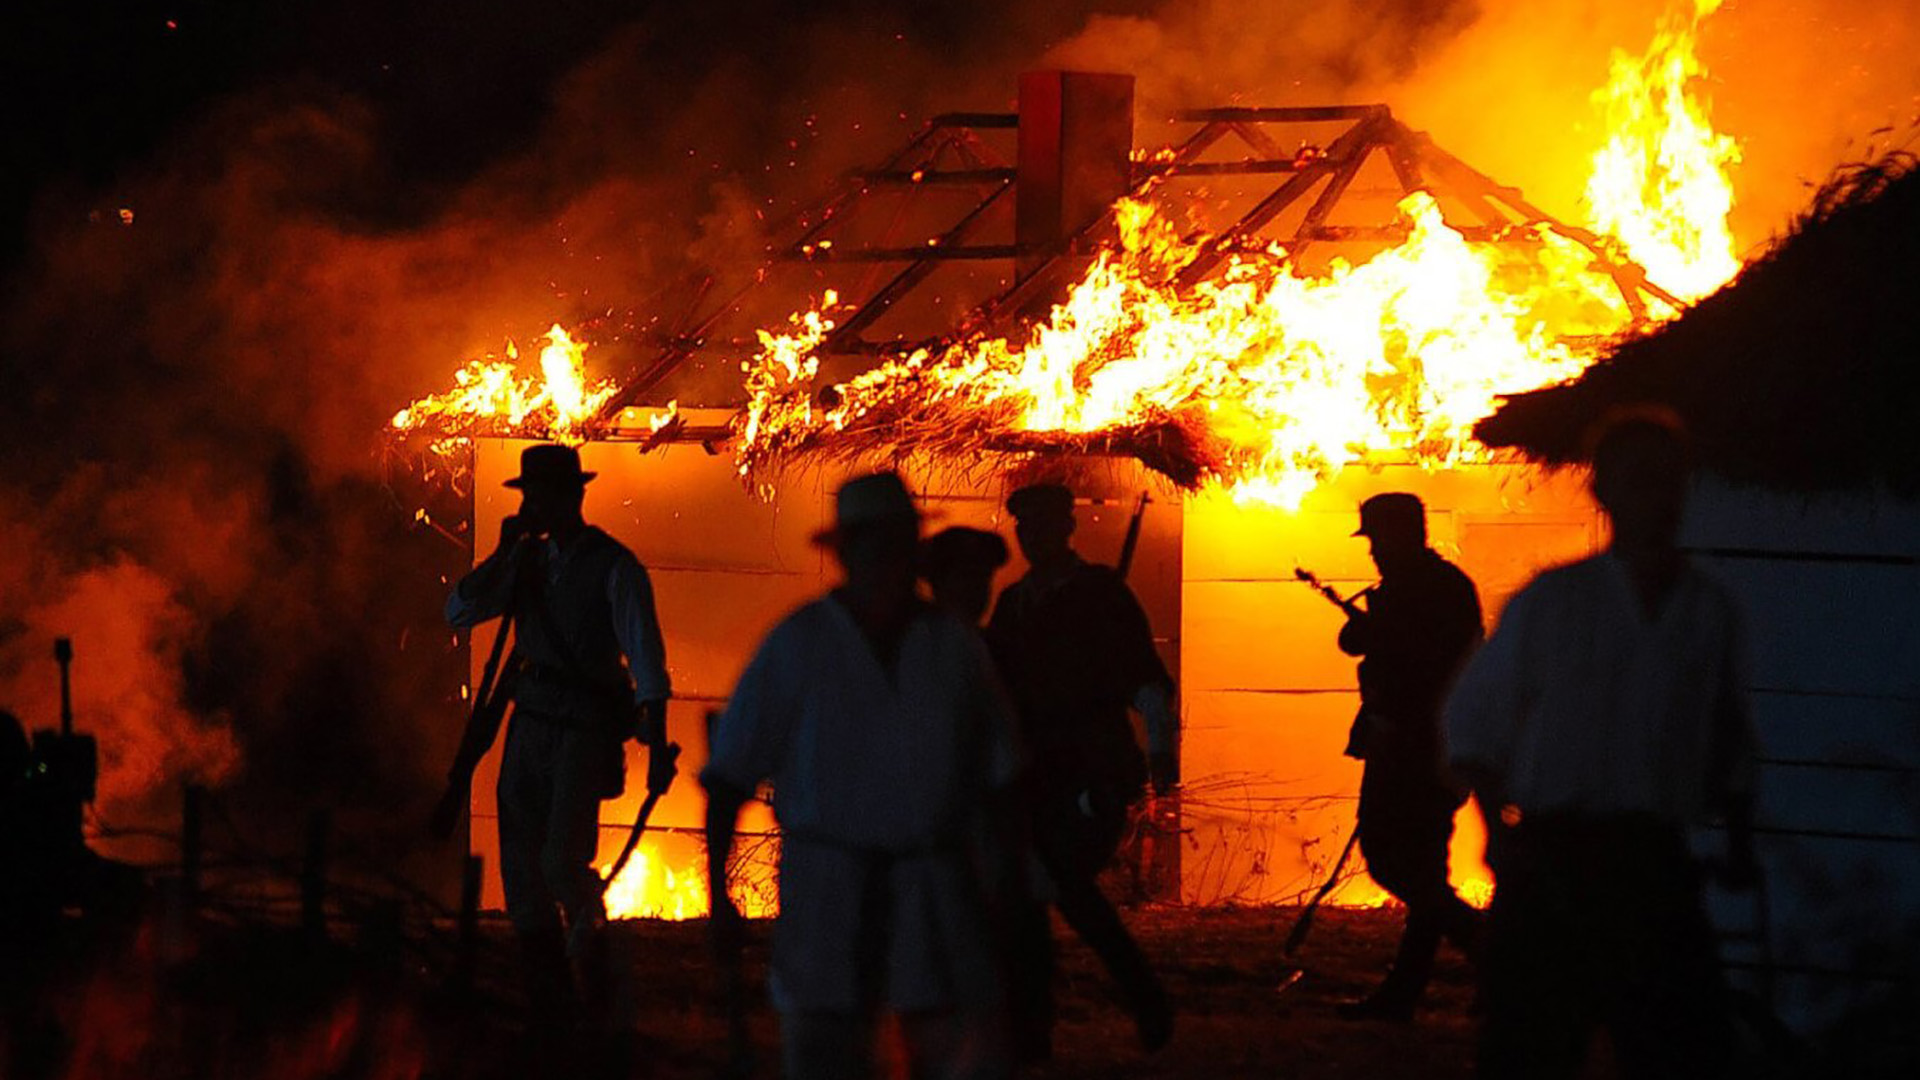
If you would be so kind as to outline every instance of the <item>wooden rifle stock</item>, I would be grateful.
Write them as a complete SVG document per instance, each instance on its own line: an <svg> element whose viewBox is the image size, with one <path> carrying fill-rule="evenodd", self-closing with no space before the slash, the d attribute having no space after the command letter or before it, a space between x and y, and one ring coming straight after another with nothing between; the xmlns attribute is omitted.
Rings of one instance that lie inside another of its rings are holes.
<svg viewBox="0 0 1920 1080"><path fill-rule="evenodd" d="M1326 599L1340 609L1350 618L1359 618L1366 614L1365 610L1359 606L1359 602L1373 591L1374 587L1370 586L1349 598L1343 598L1330 586L1325 584L1312 572L1296 565L1294 572L1296 578L1306 583Z"/></svg>
<svg viewBox="0 0 1920 1080"><path fill-rule="evenodd" d="M520 668L520 658L517 652L503 661L508 640L513 636L513 615L503 617L483 670L481 683L475 694L470 715L455 761L451 776L460 781L469 780L479 761L495 741L511 699Z"/></svg>

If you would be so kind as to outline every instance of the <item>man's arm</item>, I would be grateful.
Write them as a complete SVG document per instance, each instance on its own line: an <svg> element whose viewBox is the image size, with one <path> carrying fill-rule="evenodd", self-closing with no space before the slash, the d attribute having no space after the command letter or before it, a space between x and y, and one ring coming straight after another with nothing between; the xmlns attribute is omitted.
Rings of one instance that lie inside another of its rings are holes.
<svg viewBox="0 0 1920 1080"><path fill-rule="evenodd" d="M649 747L650 789L665 778L654 774L657 769L671 768L665 707L672 690L666 666L665 649L649 576L636 558L622 557L610 569L606 585L614 631L635 683L635 736Z"/></svg>
<svg viewBox="0 0 1920 1080"><path fill-rule="evenodd" d="M750 797L750 793L740 790L727 781L703 776L708 796L705 824L710 904L715 933L721 932L723 921L737 922L741 916L732 901L728 889L728 873L740 811Z"/></svg>
<svg viewBox="0 0 1920 1080"><path fill-rule="evenodd" d="M751 798L760 781L773 774L785 749L781 726L789 720L793 706L781 691L779 670L783 636L777 627L751 659L735 686L725 710L711 720L708 733L709 759L699 777L708 794L707 822L709 888L716 934L726 929L721 924L729 915L738 919L727 893L727 871L741 807Z"/></svg>
<svg viewBox="0 0 1920 1080"><path fill-rule="evenodd" d="M1509 801L1511 754L1522 728L1524 707L1522 687L1527 674L1522 666L1528 597L1525 591L1512 599L1496 633L1471 657L1452 690L1443 708L1443 731L1449 768L1478 796L1490 817Z"/></svg>
<svg viewBox="0 0 1920 1080"><path fill-rule="evenodd" d="M502 520L499 540L494 551L459 581L448 597L444 611L447 622L455 628L466 628L502 616L510 605L517 568L523 563L530 542L517 516L510 515Z"/></svg>
<svg viewBox="0 0 1920 1080"><path fill-rule="evenodd" d="M1727 658L1722 665L1722 677L1716 700L1710 754L1709 794L1724 814L1728 841L1726 883L1738 889L1752 886L1760 876L1753 843L1755 785L1757 770L1758 743L1747 692L1747 657L1744 631L1736 616L1729 619Z"/></svg>
<svg viewBox="0 0 1920 1080"><path fill-rule="evenodd" d="M1166 794L1178 783L1178 722L1173 681L1154 644L1150 621L1132 590L1115 575L1109 620L1119 637L1114 658L1130 687L1129 700L1144 720L1150 776L1156 793Z"/></svg>
<svg viewBox="0 0 1920 1080"><path fill-rule="evenodd" d="M1367 655L1372 646L1372 622L1369 616L1364 613L1350 613L1339 633L1337 640L1338 647L1345 655L1358 657Z"/></svg>

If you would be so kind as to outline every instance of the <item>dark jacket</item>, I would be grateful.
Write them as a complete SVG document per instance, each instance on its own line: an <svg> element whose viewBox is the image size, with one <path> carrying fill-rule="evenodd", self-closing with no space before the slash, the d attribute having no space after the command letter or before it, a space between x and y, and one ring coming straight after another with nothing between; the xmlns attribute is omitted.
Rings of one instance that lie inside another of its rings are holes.
<svg viewBox="0 0 1920 1080"><path fill-rule="evenodd" d="M1151 683L1172 684L1155 646L1147 617L1133 593L1114 569L1081 561L1059 579L1041 584L1031 574L1002 591L989 623L988 638L1001 673L1014 700L1038 785L1043 789L1070 790L1089 784L1136 788L1145 783L1146 765L1127 710L1139 688Z"/></svg>
<svg viewBox="0 0 1920 1080"><path fill-rule="evenodd" d="M1387 576L1370 593L1366 615L1351 619L1340 633L1339 645L1346 654L1362 657L1358 672L1363 705L1347 752L1369 760L1382 755L1437 761L1440 738L1440 714L1448 691L1482 636L1482 613L1473 580L1429 548L1409 567Z"/></svg>

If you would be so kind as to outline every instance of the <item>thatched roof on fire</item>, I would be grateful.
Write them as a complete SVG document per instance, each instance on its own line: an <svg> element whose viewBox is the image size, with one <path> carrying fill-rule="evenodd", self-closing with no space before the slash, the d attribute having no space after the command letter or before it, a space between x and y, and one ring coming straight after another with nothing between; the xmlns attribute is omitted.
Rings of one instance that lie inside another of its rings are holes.
<svg viewBox="0 0 1920 1080"><path fill-rule="evenodd" d="M1534 461L1562 464L1580 460L1584 435L1595 420L1617 406L1658 402L1675 409L1694 432L1704 465L1731 480L1809 494L1884 485L1900 495L1920 495L1920 283L1920 172L1912 155L1896 154L1870 165L1845 168L1820 190L1811 208L1730 286L1701 302L1681 318L1628 342L1568 384L1513 396L1475 432L1489 446L1516 449Z"/></svg>

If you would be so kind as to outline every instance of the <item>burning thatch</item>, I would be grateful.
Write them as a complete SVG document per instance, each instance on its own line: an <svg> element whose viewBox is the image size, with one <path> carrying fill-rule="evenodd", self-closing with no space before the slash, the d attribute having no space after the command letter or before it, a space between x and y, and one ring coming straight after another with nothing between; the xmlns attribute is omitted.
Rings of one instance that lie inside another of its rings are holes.
<svg viewBox="0 0 1920 1080"><path fill-rule="evenodd" d="M1920 458L1913 453L1909 428L1920 411L1920 314L1916 314L1914 280L1920 269L1920 173L1913 156L1903 153L1844 169L1819 190L1809 210L1731 286L1698 304L1682 318L1634 339L1566 385L1516 395L1474 431L1489 446L1514 448L1538 462L1578 462L1585 430L1610 407L1656 401L1673 407L1694 430L1705 465L1730 479L1788 491L1819 492L1883 485L1902 495L1920 494Z"/></svg>

